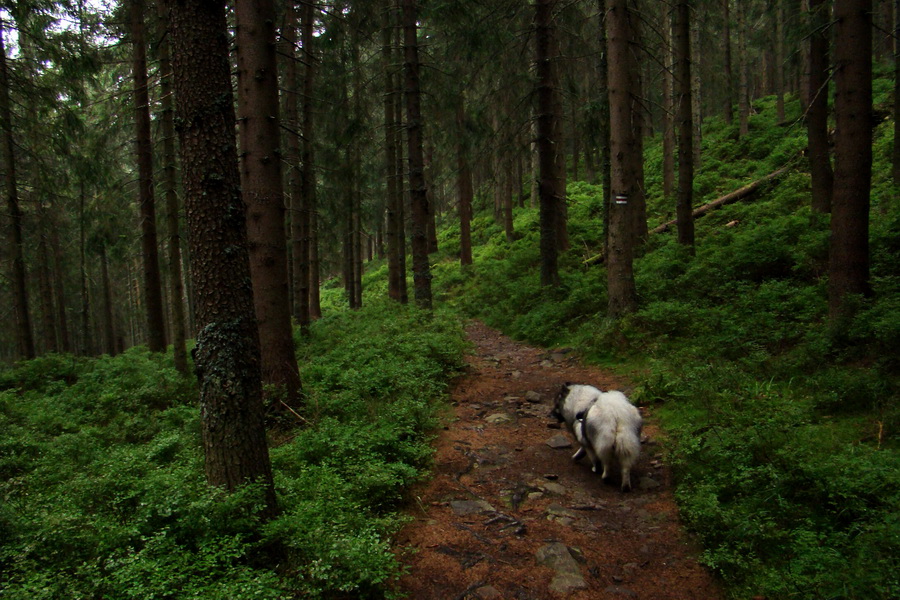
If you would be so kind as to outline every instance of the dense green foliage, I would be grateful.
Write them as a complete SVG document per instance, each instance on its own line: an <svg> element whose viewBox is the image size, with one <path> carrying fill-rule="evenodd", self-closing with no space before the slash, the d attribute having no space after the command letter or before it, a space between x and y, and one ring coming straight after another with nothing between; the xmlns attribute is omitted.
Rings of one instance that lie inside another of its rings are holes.
<svg viewBox="0 0 900 600"><path fill-rule="evenodd" d="M355 313L340 313L315 323L309 340L297 340L308 400L307 425L288 433L271 450L281 515L261 527L258 517L259 497L251 486L232 496L207 488L203 473L195 383L179 377L168 358L136 348L114 358L82 359L53 355L27 362L0 375L0 595L6 598L193 598L382 597L400 567L390 547L390 535L402 521L395 511L409 484L418 479L430 461L429 433L436 424L447 380L460 366L464 348L460 328L451 320L381 306Z"/></svg>
<svg viewBox="0 0 900 600"><path fill-rule="evenodd" d="M445 230L444 255L434 267L438 297L466 314L477 316L519 338L546 345L574 345L586 358L630 373L636 384L635 399L652 408L668 432L670 459L676 468L682 515L704 544L704 562L722 576L734 598L762 594L772 598L895 598L900 596L900 300L900 203L888 177L893 122L885 122L876 129L871 226L873 299L861 299L857 315L843 332L832 329L827 321L826 288L828 221L810 213L809 173L799 154L806 141L797 101L788 104L788 126L776 125L773 97L756 102L749 137L738 139L737 128L714 118L704 123L703 161L695 182L697 206L791 163L795 168L746 202L730 205L697 220L696 256L677 244L673 232L653 235L635 264L640 310L617 323L606 319L606 271L596 258L602 251L600 187L578 182L569 184L569 212L572 249L561 258L561 286L542 290L538 276L538 216L535 208L517 210L515 243L508 244L500 227L484 214L474 220L475 266L463 271L453 257L456 225ZM646 168L651 226L674 217L674 200L664 200L661 190L661 143L647 143ZM886 102L885 86L876 83L876 103Z"/></svg>

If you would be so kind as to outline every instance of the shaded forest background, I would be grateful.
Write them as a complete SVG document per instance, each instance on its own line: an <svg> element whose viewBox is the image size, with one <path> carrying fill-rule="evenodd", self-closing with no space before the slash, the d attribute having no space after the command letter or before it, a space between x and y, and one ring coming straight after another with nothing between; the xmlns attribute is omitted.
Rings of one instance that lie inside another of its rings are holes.
<svg viewBox="0 0 900 600"><path fill-rule="evenodd" d="M278 165L282 189L273 229L249 242L250 254L275 239L281 246L284 319L267 338L258 304L262 349L288 346L294 368L277 377L263 375L277 515L265 480L227 496L205 487L198 395L190 350L203 327L188 235L175 133L187 127L175 114L166 7L19 2L2 10L0 89L7 238L0 289L2 454L1 561L9 597L52 597L61 592L145 598L178 587L197 597L389 596L398 565L388 546L405 489L428 469L428 443L448 380L461 364L460 317L478 317L517 337L548 346L563 346L633 377L636 401L650 407L665 427L684 520L704 543L703 561L721 576L733 597L890 598L899 596L900 467L897 455L900 210L898 199L896 3L788 0L663 2L406 2L273 5L272 35L279 106L262 113L246 106L248 79L239 56L241 8L227 13L239 128L274 111L282 145L262 151ZM862 282L835 301L833 195L820 187L842 138L835 129L839 98L839 34L848 6L871 34L871 96L862 115L872 159L863 167L865 248L854 272ZM630 100L626 131L610 102L626 74ZM262 191L240 173L251 223ZM288 568L276 570L253 557L277 547ZM623 219L615 213L618 195L646 212ZM421 115L409 119L412 80L421 86ZM736 201L691 219L690 211L722 197ZM622 135L629 136L629 164L615 162ZM623 238L632 241L626 265L617 249ZM360 416L369 419L366 436L354 438ZM242 167L259 150L239 146ZM421 146L421 173L416 170L414 130ZM633 18L623 30L610 14Z"/></svg>

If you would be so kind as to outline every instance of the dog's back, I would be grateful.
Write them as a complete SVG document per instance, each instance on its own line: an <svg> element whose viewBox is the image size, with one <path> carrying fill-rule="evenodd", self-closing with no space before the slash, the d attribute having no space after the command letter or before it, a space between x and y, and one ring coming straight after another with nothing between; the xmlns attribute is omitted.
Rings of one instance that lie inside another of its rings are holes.
<svg viewBox="0 0 900 600"><path fill-rule="evenodd" d="M580 430L577 435L590 456L596 473L598 458L602 467L602 476L605 480L610 475L610 471L613 461L618 462L621 470L622 490L631 489L630 472L640 453L640 434L642 427L642 419L637 408L629 402L625 395L618 391L604 392L584 413L576 415L584 420L575 428Z"/></svg>

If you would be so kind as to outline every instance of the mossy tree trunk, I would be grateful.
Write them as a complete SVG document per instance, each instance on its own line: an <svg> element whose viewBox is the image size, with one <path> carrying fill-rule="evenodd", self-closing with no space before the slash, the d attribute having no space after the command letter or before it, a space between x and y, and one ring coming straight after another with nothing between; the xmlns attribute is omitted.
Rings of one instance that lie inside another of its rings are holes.
<svg viewBox="0 0 900 600"><path fill-rule="evenodd" d="M253 302L244 202L241 195L235 134L235 120L224 0L181 0L169 2L178 131L181 142L182 172L199 331L194 355L200 391L202 433L207 481L230 491L251 481L261 484L265 498L265 514L272 517L277 510L263 416L259 338Z"/></svg>
<svg viewBox="0 0 900 600"><path fill-rule="evenodd" d="M833 178L828 137L828 84L829 80L828 37L830 16L829 3L824 0L810 0L809 6L811 15L810 21L811 29L809 38L808 111L807 116L808 138L808 150L812 191L812 210L819 213L830 213L832 196Z"/></svg>

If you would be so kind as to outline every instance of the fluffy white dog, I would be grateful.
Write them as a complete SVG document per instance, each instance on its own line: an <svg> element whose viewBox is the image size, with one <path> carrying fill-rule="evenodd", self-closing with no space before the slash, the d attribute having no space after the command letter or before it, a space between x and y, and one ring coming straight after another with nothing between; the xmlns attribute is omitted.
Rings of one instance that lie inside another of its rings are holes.
<svg viewBox="0 0 900 600"><path fill-rule="evenodd" d="M598 460L602 469L602 479L606 480L611 474L614 464L618 462L621 472L621 491L631 490L630 472L640 453L640 435L642 428L642 418L637 408L620 391L604 392L585 410L576 414L573 429L574 435L588 455L592 463L592 470L596 473L598 469Z"/></svg>

